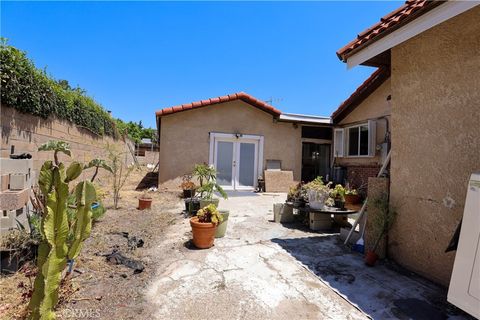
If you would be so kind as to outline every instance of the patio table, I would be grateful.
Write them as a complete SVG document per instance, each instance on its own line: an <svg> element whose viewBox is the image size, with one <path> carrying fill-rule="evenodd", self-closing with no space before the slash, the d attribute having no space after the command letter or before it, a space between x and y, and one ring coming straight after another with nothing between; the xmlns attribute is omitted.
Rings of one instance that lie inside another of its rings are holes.
<svg viewBox="0 0 480 320"><path fill-rule="evenodd" d="M331 216L333 213L335 222L341 226L346 226L348 223L347 217L348 215L357 213L359 211L347 209L343 210L338 208L325 206L327 207L320 209L315 209L308 207L310 206L306 204L305 209L309 215L309 221L310 229L315 230L327 230L332 228Z"/></svg>

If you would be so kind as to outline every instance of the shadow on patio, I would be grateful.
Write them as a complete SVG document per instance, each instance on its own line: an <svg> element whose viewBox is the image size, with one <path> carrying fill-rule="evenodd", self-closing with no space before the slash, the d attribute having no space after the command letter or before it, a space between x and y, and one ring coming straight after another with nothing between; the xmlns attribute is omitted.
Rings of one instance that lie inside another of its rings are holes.
<svg viewBox="0 0 480 320"><path fill-rule="evenodd" d="M380 263L373 268L365 266L362 255L351 251L344 246L338 235L318 235L318 236L284 239L276 238L271 241L277 243L291 255L308 268L331 287L374 319L447 319L451 317L458 319L469 319L470 317L447 302L445 289L403 269L392 263Z"/></svg>

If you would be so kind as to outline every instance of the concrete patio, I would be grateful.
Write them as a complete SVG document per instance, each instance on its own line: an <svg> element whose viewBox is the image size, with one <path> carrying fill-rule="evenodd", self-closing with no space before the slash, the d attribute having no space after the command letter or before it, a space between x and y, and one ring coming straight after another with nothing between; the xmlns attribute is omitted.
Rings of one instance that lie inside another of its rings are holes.
<svg viewBox="0 0 480 320"><path fill-rule="evenodd" d="M312 232L297 225L282 225L273 222L272 203L285 201L286 194L234 194L227 200L221 200L219 208L231 210L226 237L215 241L215 246L207 250L196 250L188 243L191 235L188 219L170 227L158 247L158 275L147 291L148 299L157 306L157 312L154 316L159 319L386 319L464 319L464 315L445 301L446 290L390 264L380 264L373 268L366 268L360 254L353 253L342 245L337 234L325 234Z"/></svg>

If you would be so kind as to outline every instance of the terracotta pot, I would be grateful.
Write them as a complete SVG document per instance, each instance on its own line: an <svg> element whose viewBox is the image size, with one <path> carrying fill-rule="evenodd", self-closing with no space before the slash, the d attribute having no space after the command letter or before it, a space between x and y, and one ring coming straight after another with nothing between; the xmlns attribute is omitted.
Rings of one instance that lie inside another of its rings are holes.
<svg viewBox="0 0 480 320"><path fill-rule="evenodd" d="M345 195L345 203L350 204L356 204L360 203L361 199L360 195Z"/></svg>
<svg viewBox="0 0 480 320"><path fill-rule="evenodd" d="M372 267L374 266L379 257L375 252L368 250L365 256L365 264Z"/></svg>
<svg viewBox="0 0 480 320"><path fill-rule="evenodd" d="M140 198L138 199L139 201L138 210L140 210L151 209L152 199L150 198Z"/></svg>
<svg viewBox="0 0 480 320"><path fill-rule="evenodd" d="M183 190L183 198L191 198L195 196L196 190L194 189L185 189L187 190Z"/></svg>
<svg viewBox="0 0 480 320"><path fill-rule="evenodd" d="M202 249L206 249L212 247L214 242L216 229L218 227L212 223L202 223L198 221L198 217L192 217L190 220L190 224L192 228L193 239L193 243L197 248Z"/></svg>

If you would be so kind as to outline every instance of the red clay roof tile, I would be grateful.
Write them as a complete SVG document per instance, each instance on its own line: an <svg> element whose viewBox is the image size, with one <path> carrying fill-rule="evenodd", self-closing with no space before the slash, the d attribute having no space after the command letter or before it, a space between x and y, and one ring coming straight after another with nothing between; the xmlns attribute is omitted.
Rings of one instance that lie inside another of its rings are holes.
<svg viewBox="0 0 480 320"><path fill-rule="evenodd" d="M250 95L244 92L236 93L209 99L205 100L197 101L192 103L184 104L172 107L165 108L156 112L157 117L159 117L170 114L185 111L191 109L195 109L200 108L206 106L237 100L241 100L261 110L271 114L274 116L280 116L281 111L266 103L262 101L257 99Z"/></svg>
<svg viewBox="0 0 480 320"><path fill-rule="evenodd" d="M417 0L407 0L405 4L381 18L379 22L357 35L358 37L337 51L337 56L344 62L347 60L348 56L361 47L367 46L389 33L397 29L435 7L436 6L444 2L445 1Z"/></svg>
<svg viewBox="0 0 480 320"><path fill-rule="evenodd" d="M380 86L385 80L389 78L390 74L389 69L383 67L379 68L356 89L337 109L333 112L331 117L334 123L338 123L340 121L344 118L352 111L364 100Z"/></svg>

